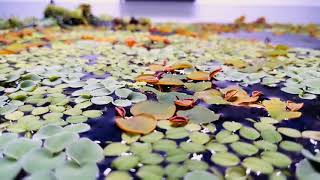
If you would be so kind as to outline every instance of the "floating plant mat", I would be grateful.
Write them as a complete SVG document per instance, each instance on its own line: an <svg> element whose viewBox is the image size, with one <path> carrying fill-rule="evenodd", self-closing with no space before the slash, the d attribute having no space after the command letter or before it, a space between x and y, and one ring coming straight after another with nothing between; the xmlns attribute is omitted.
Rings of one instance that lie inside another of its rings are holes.
<svg viewBox="0 0 320 180"><path fill-rule="evenodd" d="M304 179L308 175L320 176L313 165L319 161L319 156L315 152L319 149L320 131L319 117L320 71L320 52L312 49L290 48L284 45L273 46L268 44L243 40L226 39L216 35L211 35L206 39L173 34L164 36L156 35L145 32L112 31L75 27L63 31L52 28L41 30L30 29L31 35L19 36L21 44L10 45L0 44L0 111L1 119L0 152L3 156L0 160L0 179L25 178L34 179L48 177L63 179L102 179L201 179L266 178ZM26 46L32 41L45 41L49 46ZM37 163L32 164L30 159L37 159ZM8 33L7 38L15 35Z"/></svg>

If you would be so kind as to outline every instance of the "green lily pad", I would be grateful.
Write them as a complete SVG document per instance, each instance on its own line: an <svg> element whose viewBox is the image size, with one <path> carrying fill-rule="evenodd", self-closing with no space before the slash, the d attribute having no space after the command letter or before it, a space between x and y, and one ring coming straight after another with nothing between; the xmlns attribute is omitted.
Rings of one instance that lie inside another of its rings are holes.
<svg viewBox="0 0 320 180"><path fill-rule="evenodd" d="M149 143L148 143L135 142L131 144L130 149L131 152L137 155L142 155L146 153L150 153L152 150L152 145Z"/></svg>
<svg viewBox="0 0 320 180"><path fill-rule="evenodd" d="M183 177L188 171L189 170L185 167L181 165L177 164L170 164L165 167L165 171L166 175L170 178L168 179L175 179Z"/></svg>
<svg viewBox="0 0 320 180"><path fill-rule="evenodd" d="M185 151L186 152L193 153L205 151L205 147L201 144L192 142L184 142L180 143L180 145L181 149Z"/></svg>
<svg viewBox="0 0 320 180"><path fill-rule="evenodd" d="M298 179L305 180L312 180L319 179L320 177L320 173L316 169L311 163L308 159L304 159L298 163L296 170L296 175Z"/></svg>
<svg viewBox="0 0 320 180"><path fill-rule="evenodd" d="M142 179L149 180L149 179L152 180L161 180L164 174L164 169L162 167L154 165L147 165L142 167L138 170L137 175L138 177Z"/></svg>
<svg viewBox="0 0 320 180"><path fill-rule="evenodd" d="M189 170L193 171L198 170L202 170L204 171L208 169L209 167L209 166L206 162L198 160L191 160L189 159L184 162L184 166L188 168Z"/></svg>
<svg viewBox="0 0 320 180"><path fill-rule="evenodd" d="M87 163L81 166L71 161L72 162L68 162L62 166L57 167L55 170L55 174L58 180L59 179L70 179L85 180L94 179L96 178L96 174L100 171L95 163Z"/></svg>
<svg viewBox="0 0 320 180"><path fill-rule="evenodd" d="M263 150L266 151L276 151L277 149L277 145L274 144L268 141L262 140L257 140L259 141L254 141L254 145L258 147L258 148Z"/></svg>
<svg viewBox="0 0 320 180"><path fill-rule="evenodd" d="M282 139L282 138L281 134L274 130L268 129L261 131L261 135L263 139L272 143L277 143L281 141Z"/></svg>
<svg viewBox="0 0 320 180"><path fill-rule="evenodd" d="M86 110L88 111L83 111L83 116L85 116L89 118L97 118L101 116L102 116L103 112L98 110Z"/></svg>
<svg viewBox="0 0 320 180"><path fill-rule="evenodd" d="M5 158L1 158L0 161L0 179L7 180L11 179L15 179L15 178L20 171L21 169L21 165L16 160L12 159Z"/></svg>
<svg viewBox="0 0 320 180"><path fill-rule="evenodd" d="M1 149L5 147L6 144L18 138L18 135L14 133L2 133L0 136L0 152L1 150Z"/></svg>
<svg viewBox="0 0 320 180"><path fill-rule="evenodd" d="M204 144L208 142L210 139L209 135L204 133L202 133L195 131L196 132L192 132L189 137L191 137L189 138L193 141L192 142L200 144Z"/></svg>
<svg viewBox="0 0 320 180"><path fill-rule="evenodd" d="M144 153L146 154L141 154L140 157L140 162L144 164L152 164L150 165L160 164L164 159L161 155L154 153Z"/></svg>
<svg viewBox="0 0 320 180"><path fill-rule="evenodd" d="M177 114L179 116L184 116L188 118L189 118L190 121L197 124L208 123L215 121L219 119L220 115L216 114L212 111L207 108L200 106L196 106L192 108L192 109L184 111L178 111Z"/></svg>
<svg viewBox="0 0 320 180"><path fill-rule="evenodd" d="M68 132L80 133L85 132L89 130L90 130L90 126L88 124L82 123L78 123L76 124L71 124L67 126L66 125L63 129Z"/></svg>
<svg viewBox="0 0 320 180"><path fill-rule="evenodd" d="M111 103L113 100L113 98L109 96L103 96L99 97L93 97L91 100L92 103L98 105L105 105Z"/></svg>
<svg viewBox="0 0 320 180"><path fill-rule="evenodd" d="M239 136L235 134L233 134L229 131L223 130L219 132L216 136L216 140L220 143L230 143L235 142L239 140Z"/></svg>
<svg viewBox="0 0 320 180"><path fill-rule="evenodd" d="M129 156L123 156L117 157L114 161L113 159L112 166L113 167L119 170L128 170L133 168L137 166L139 162L139 158L137 156L131 155L127 155Z"/></svg>
<svg viewBox="0 0 320 180"><path fill-rule="evenodd" d="M248 157L243 160L242 164L244 167L249 169L255 172L265 174L271 174L274 170L272 165L268 162L258 158L254 157Z"/></svg>
<svg viewBox="0 0 320 180"><path fill-rule="evenodd" d="M243 179L243 180L247 179L247 177L246 170L242 167L231 167L227 169L225 175L227 180L239 179L239 180Z"/></svg>
<svg viewBox="0 0 320 180"><path fill-rule="evenodd" d="M296 129L281 127L280 127L276 130L279 132L284 135L289 136L287 137L298 138L302 136L300 131L296 130Z"/></svg>
<svg viewBox="0 0 320 180"><path fill-rule="evenodd" d="M210 143L206 145L206 148L211 151L214 152L224 152L228 151L228 149L224 144L214 143Z"/></svg>
<svg viewBox="0 0 320 180"><path fill-rule="evenodd" d="M166 131L166 137L170 139L181 139L186 137L189 136L189 132L185 129L182 127L178 127L180 128L173 128Z"/></svg>
<svg viewBox="0 0 320 180"><path fill-rule="evenodd" d="M61 132L63 133L56 134L47 138L44 143L44 147L52 153L56 153L61 151L67 147L69 145L75 142L79 139L79 135L75 133L67 132Z"/></svg>
<svg viewBox="0 0 320 180"><path fill-rule="evenodd" d="M175 141L164 139L162 139L158 141L153 144L153 148L154 150L168 152L176 149L177 147L177 145Z"/></svg>
<svg viewBox="0 0 320 180"><path fill-rule="evenodd" d="M277 152L271 152L265 151L267 152L263 152L261 158L266 161L270 163L276 167L287 167L292 163L291 159L287 156L281 153Z"/></svg>
<svg viewBox="0 0 320 180"><path fill-rule="evenodd" d="M124 141L128 144L134 143L134 142L138 141L141 136L140 134L134 134L122 133L121 137L123 141Z"/></svg>
<svg viewBox="0 0 320 180"><path fill-rule="evenodd" d="M281 146L279 147L287 151L294 152L300 152L303 148L303 146L302 145L292 141L282 141L279 146Z"/></svg>
<svg viewBox="0 0 320 180"><path fill-rule="evenodd" d="M158 141L164 137L164 134L161 132L155 131L147 135L141 137L140 140L144 142L151 143L157 142Z"/></svg>
<svg viewBox="0 0 320 180"><path fill-rule="evenodd" d="M80 140L70 145L66 148L66 152L68 156L74 160L77 164L82 165L88 163L98 162L102 160L103 158L103 151L100 146L90 140L86 138L81 138Z"/></svg>
<svg viewBox="0 0 320 180"><path fill-rule="evenodd" d="M167 155L166 160L168 162L174 163L178 163L184 161L189 158L189 153L186 152L180 149L172 149L174 150L167 151Z"/></svg>
<svg viewBox="0 0 320 180"><path fill-rule="evenodd" d="M254 140L260 137L260 133L253 128L249 127L242 127L239 132L240 136L241 136L245 138L250 140Z"/></svg>
<svg viewBox="0 0 320 180"><path fill-rule="evenodd" d="M237 122L231 121L233 122L229 121L227 121L222 124L225 129L229 131L234 132L238 130L242 127L242 124Z"/></svg>
<svg viewBox="0 0 320 180"><path fill-rule="evenodd" d="M219 177L211 173L205 171L201 171L197 170L196 171L192 171L188 173L184 176L184 180L201 180L199 179L204 180L218 180L219 178Z"/></svg>
<svg viewBox="0 0 320 180"><path fill-rule="evenodd" d="M127 98L132 92L132 90L124 88L119 88L121 89L116 89L115 92L116 96L120 97L121 98Z"/></svg>
<svg viewBox="0 0 320 180"><path fill-rule="evenodd" d="M54 169L64 164L65 160L65 154L63 153L61 153L57 155L52 155L48 150L39 148L39 149L32 150L32 151L24 155L23 159L22 160L22 166L24 170L30 173L32 173L40 171L44 171Z"/></svg>
<svg viewBox="0 0 320 180"><path fill-rule="evenodd" d="M212 155L211 157L211 161L215 162L214 163L219 165L228 167L229 166L233 166L237 165L240 161L240 159L235 155L231 153L227 152L219 152L217 153Z"/></svg>
<svg viewBox="0 0 320 180"><path fill-rule="evenodd" d="M119 143L112 143L108 145L104 148L104 155L107 156L118 156L122 154L123 153L127 152L130 148L130 147L125 144Z"/></svg>
<svg viewBox="0 0 320 180"><path fill-rule="evenodd" d="M26 138L18 138L20 139L16 139L7 144L5 148L4 149L3 153L8 157L18 160L24 155L33 149L38 148L41 146L41 141L28 139Z"/></svg>
<svg viewBox="0 0 320 180"><path fill-rule="evenodd" d="M127 107L132 105L131 101L126 99L116 99L118 100L114 100L112 103L113 105L121 107Z"/></svg>
<svg viewBox="0 0 320 180"><path fill-rule="evenodd" d="M251 156L257 153L258 152L258 148L251 144L243 142L235 142L230 145L233 150L239 154L245 156Z"/></svg>
<svg viewBox="0 0 320 180"><path fill-rule="evenodd" d="M105 179L106 180L132 180L133 178L130 174L124 171L114 171L109 174L108 175Z"/></svg>

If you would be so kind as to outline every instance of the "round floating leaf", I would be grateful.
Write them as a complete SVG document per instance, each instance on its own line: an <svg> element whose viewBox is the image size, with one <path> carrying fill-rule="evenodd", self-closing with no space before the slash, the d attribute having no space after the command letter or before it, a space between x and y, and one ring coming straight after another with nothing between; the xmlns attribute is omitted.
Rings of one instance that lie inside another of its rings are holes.
<svg viewBox="0 0 320 180"><path fill-rule="evenodd" d="M96 179L96 176L99 171L99 170L96 164L94 163L88 163L81 166L80 166L75 163L71 161L69 163L68 161L65 165L57 167L55 171L55 176L56 174L57 179L68 179L73 180L71 179L83 180L87 180Z"/></svg>
<svg viewBox="0 0 320 180"><path fill-rule="evenodd" d="M257 153L258 152L258 148L251 144L243 142L235 142L230 145L232 149L236 152L241 155L250 156L251 156Z"/></svg>
<svg viewBox="0 0 320 180"><path fill-rule="evenodd" d="M225 175L227 180L231 180L236 179L240 180L243 179L243 180L247 179L246 175L247 176L245 169L242 167L231 167L226 170L226 175Z"/></svg>
<svg viewBox="0 0 320 180"><path fill-rule="evenodd" d="M31 113L33 115L39 115L47 113L49 110L49 108L47 107L36 107L38 108L34 108Z"/></svg>
<svg viewBox="0 0 320 180"><path fill-rule="evenodd" d="M279 146L283 149L287 151L296 152L300 152L303 148L304 147L300 144L290 141L282 141Z"/></svg>
<svg viewBox="0 0 320 180"><path fill-rule="evenodd" d="M151 115L157 119L168 119L173 116L176 110L176 106L172 104L162 103L161 103L154 101L145 101L141 102L132 106L130 110L130 112L134 115L144 114L148 114Z"/></svg>
<svg viewBox="0 0 320 180"><path fill-rule="evenodd" d="M200 144L204 144L208 142L210 139L209 135L207 134L202 133L195 131L196 132L192 132L189 137L191 137L189 138L193 141L192 142Z"/></svg>
<svg viewBox="0 0 320 180"><path fill-rule="evenodd" d="M114 171L110 173L110 175L109 173L105 179L106 180L131 180L133 179L130 174L124 171Z"/></svg>
<svg viewBox="0 0 320 180"><path fill-rule="evenodd" d="M260 137L260 136L259 132L254 129L255 128L247 127L242 127L239 132L241 134L239 135L245 138L250 140L254 140Z"/></svg>
<svg viewBox="0 0 320 180"><path fill-rule="evenodd" d="M56 180L56 178L53 172L51 171L41 171L39 172L35 172L33 173L29 176L24 179L26 180Z"/></svg>
<svg viewBox="0 0 320 180"><path fill-rule="evenodd" d="M264 150L264 151L268 150L266 151L276 151L277 149L277 145L274 144L270 142L263 140L258 140L260 141L255 141L254 144L256 146L260 149Z"/></svg>
<svg viewBox="0 0 320 180"><path fill-rule="evenodd" d="M182 142L180 145L181 149L187 152L193 153L205 151L205 147L201 144L190 142Z"/></svg>
<svg viewBox="0 0 320 180"><path fill-rule="evenodd" d="M215 121L219 119L220 115L216 114L212 111L207 108L200 106L196 106L192 108L192 109L184 111L178 111L177 114L179 116L183 116L189 118L190 121L197 124L205 123L209 123Z"/></svg>
<svg viewBox="0 0 320 180"><path fill-rule="evenodd" d="M50 137L46 139L45 144L44 142L44 147L52 153L56 153L61 151L66 148L66 147L79 139L79 135L75 133L67 132L64 132L57 134Z"/></svg>
<svg viewBox="0 0 320 180"><path fill-rule="evenodd" d="M153 132L147 135L141 137L140 139L141 141L151 143L156 142L163 138L164 136L165 135L161 132L156 131L154 132Z"/></svg>
<svg viewBox="0 0 320 180"><path fill-rule="evenodd" d="M233 122L229 121L227 121L222 124L225 129L230 131L233 132L237 131L238 130L242 127L242 124L237 122L231 121Z"/></svg>
<svg viewBox="0 0 320 180"><path fill-rule="evenodd" d="M282 90L280 91L283 91L290 94L302 94L303 92L304 91L297 87L284 87L280 89Z"/></svg>
<svg viewBox="0 0 320 180"><path fill-rule="evenodd" d="M0 136L0 152L1 150L1 149L5 147L6 144L18 138L18 134L12 133L2 133Z"/></svg>
<svg viewBox="0 0 320 180"><path fill-rule="evenodd" d="M320 141L320 131L316 131L306 130L308 131L303 131L302 133L302 137L312 139L319 141Z"/></svg>
<svg viewBox="0 0 320 180"><path fill-rule="evenodd" d="M127 119L122 118L120 117L116 117L116 123L119 128L129 133L140 134L147 134L151 132L155 129L157 124L157 120L151 116L150 115L142 114L140 115L134 116Z"/></svg>
<svg viewBox="0 0 320 180"><path fill-rule="evenodd" d="M61 126L53 125L47 125L42 127L41 127L37 133L35 134L34 134L33 138L36 139L46 139L50 137L63 131L63 128Z"/></svg>
<svg viewBox="0 0 320 180"><path fill-rule="evenodd" d="M199 160L191 160L189 159L184 162L184 166L188 168L188 169L192 171L197 170L204 170L204 171L208 169L209 167L209 166L206 162Z"/></svg>
<svg viewBox="0 0 320 180"><path fill-rule="evenodd" d="M173 128L166 131L166 137L170 139L181 139L187 137L189 134L189 132L185 129L183 127L179 127L177 128Z"/></svg>
<svg viewBox="0 0 320 180"><path fill-rule="evenodd" d="M82 123L79 123L75 124L71 124L67 126L66 126L63 128L64 130L69 132L80 133L85 132L89 130L90 130L90 126L88 124Z"/></svg>
<svg viewBox="0 0 320 180"><path fill-rule="evenodd" d="M79 103L74 106L74 108L80 109L84 109L90 107L93 103L89 101L84 101L86 102Z"/></svg>
<svg viewBox="0 0 320 180"><path fill-rule="evenodd" d="M168 152L176 149L177 147L177 145L175 141L165 139L161 139L163 140L160 140L156 142L153 144L153 148L154 150Z"/></svg>
<svg viewBox="0 0 320 180"><path fill-rule="evenodd" d="M175 150L171 150L167 152L167 154L166 161L169 162L174 163L178 163L186 160L187 158L188 160L189 154L184 151L180 149L173 149Z"/></svg>
<svg viewBox="0 0 320 180"><path fill-rule="evenodd" d="M69 108L71 109L66 109L68 110L64 111L64 114L72 116L77 116L82 114L82 110L81 109L73 108Z"/></svg>
<svg viewBox="0 0 320 180"><path fill-rule="evenodd" d="M220 143L230 143L235 142L239 140L239 136L235 134L233 134L229 131L223 130L219 132L216 136L216 140Z"/></svg>
<svg viewBox="0 0 320 180"><path fill-rule="evenodd" d="M121 137L124 142L125 140L125 143L130 144L139 140L140 136L139 134L134 134L122 133Z"/></svg>
<svg viewBox="0 0 320 180"><path fill-rule="evenodd" d="M104 148L104 155L107 156L119 156L123 153L127 152L130 148L130 147L125 144L119 143L112 143L108 145Z"/></svg>
<svg viewBox="0 0 320 180"><path fill-rule="evenodd" d="M21 166L16 160L5 158L1 158L0 161L0 179L5 180L15 179L15 178L20 171L21 170Z"/></svg>
<svg viewBox="0 0 320 180"><path fill-rule="evenodd" d="M157 123L157 127L159 127L161 129L166 129L167 130L173 128L171 125L172 123L168 120L158 120Z"/></svg>
<svg viewBox="0 0 320 180"><path fill-rule="evenodd" d="M209 74L208 72L200 71L195 71L191 72L191 73L187 75L188 79L194 80L198 80L202 81L209 80Z"/></svg>
<svg viewBox="0 0 320 180"><path fill-rule="evenodd" d="M88 111L83 111L83 115L89 118L96 118L100 117L103 113L102 111L96 110L86 110Z"/></svg>
<svg viewBox="0 0 320 180"><path fill-rule="evenodd" d="M183 127L189 131L197 131L201 130L201 126L198 124L193 123L189 123Z"/></svg>
<svg viewBox="0 0 320 180"><path fill-rule="evenodd" d="M14 121L18 120L24 116L24 113L20 111L15 111L11 113L7 113L5 116L5 120L6 119Z"/></svg>
<svg viewBox="0 0 320 180"><path fill-rule="evenodd" d="M11 113L17 110L18 108L18 106L14 104L7 104L7 105L0 107L0 115L5 115L9 113Z"/></svg>
<svg viewBox="0 0 320 180"><path fill-rule="evenodd" d="M145 165L147 166L143 166L138 170L137 175L139 178L149 180L147 179L152 180L161 180L164 174L164 171L162 167L154 165Z"/></svg>
<svg viewBox="0 0 320 180"><path fill-rule="evenodd" d="M127 98L132 92L132 90L124 88L119 88L121 89L116 89L115 92L116 96L120 97L121 98Z"/></svg>
<svg viewBox="0 0 320 180"><path fill-rule="evenodd" d="M95 163L101 161L103 158L103 151L100 146L90 140L86 138L81 138L80 140L72 144L66 148L66 151L67 155L75 161L78 163L76 164L82 165L88 163L94 162Z"/></svg>
<svg viewBox="0 0 320 180"><path fill-rule="evenodd" d="M140 159L141 163L146 164L160 164L164 159L161 155L154 153L144 153L146 154L141 154Z"/></svg>
<svg viewBox="0 0 320 180"><path fill-rule="evenodd" d="M24 155L33 149L38 148L41 146L41 141L28 139L26 138L18 138L20 139L16 139L7 144L5 148L3 153L8 157L18 160Z"/></svg>
<svg viewBox="0 0 320 180"><path fill-rule="evenodd" d="M277 143L281 141L282 139L282 138L281 134L274 130L268 129L261 131L261 135L263 139L272 143Z"/></svg>
<svg viewBox="0 0 320 180"><path fill-rule="evenodd" d="M87 121L88 119L88 117L80 115L71 115L73 116L69 116L66 120L67 122L72 123L82 123Z"/></svg>
<svg viewBox="0 0 320 180"><path fill-rule="evenodd" d="M26 80L20 83L20 88L25 91L33 91L35 88L37 84L37 83L31 80Z"/></svg>
<svg viewBox="0 0 320 180"><path fill-rule="evenodd" d="M196 171L192 171L188 173L184 176L184 180L218 180L219 178L219 177L211 173L205 171L201 171L197 170Z"/></svg>
<svg viewBox="0 0 320 180"><path fill-rule="evenodd" d="M170 179L177 179L183 177L188 171L189 170L185 167L181 165L177 164L170 164L165 167L165 172L167 175L169 180Z"/></svg>
<svg viewBox="0 0 320 180"><path fill-rule="evenodd" d="M150 153L152 151L152 147L150 143L145 143L135 142L131 144L130 151L135 154L142 155L148 153Z"/></svg>
<svg viewBox="0 0 320 180"><path fill-rule="evenodd" d="M254 157L247 157L249 158L245 158L242 163L243 166L255 172L260 173L267 174L271 174L273 171L274 170L272 165L269 163L261 159Z"/></svg>
<svg viewBox="0 0 320 180"><path fill-rule="evenodd" d="M91 100L92 103L98 105L104 105L108 104L113 101L113 98L109 96L103 96L99 97L93 97Z"/></svg>
<svg viewBox="0 0 320 180"><path fill-rule="evenodd" d="M32 150L32 151L24 155L23 159L22 160L22 165L24 170L30 173L49 170L54 169L64 164L65 160L65 154L63 153L61 153L57 155L52 155L48 150L39 148L39 149Z"/></svg>
<svg viewBox="0 0 320 180"><path fill-rule="evenodd" d="M124 99L119 99L115 100L111 103L116 106L123 107L131 106L132 104L130 100Z"/></svg>
<svg viewBox="0 0 320 180"><path fill-rule="evenodd" d="M277 131L284 135L289 136L287 137L297 138L301 137L301 132L295 129L289 128L288 128L281 127L277 129Z"/></svg>
<svg viewBox="0 0 320 180"><path fill-rule="evenodd" d="M162 85L175 86L181 86L185 84L179 79L178 78L164 77L165 78L161 78L157 83L158 85Z"/></svg>
<svg viewBox="0 0 320 180"><path fill-rule="evenodd" d="M320 178L320 174L316 168L315 170L315 168L308 159L304 159L298 163L296 170L296 177L297 175L298 179L305 180L313 180L318 179Z"/></svg>
<svg viewBox="0 0 320 180"><path fill-rule="evenodd" d="M214 152L224 152L228 151L228 149L224 144L214 143L210 143L206 145L206 148L211 151Z"/></svg>
<svg viewBox="0 0 320 180"><path fill-rule="evenodd" d="M262 131L267 129L276 130L276 127L274 125L267 123L260 122L256 122L255 124L254 122L254 126L257 130Z"/></svg>
<svg viewBox="0 0 320 180"><path fill-rule="evenodd" d="M123 156L117 157L114 161L113 159L112 166L113 167L119 170L129 170L137 166L139 162L139 158L137 156L131 155L127 155L129 156Z"/></svg>
<svg viewBox="0 0 320 180"><path fill-rule="evenodd" d="M214 153L211 157L211 160L215 163L222 166L233 166L237 165L240 161L240 159L235 155L231 153L225 152L219 152L215 154Z"/></svg>
<svg viewBox="0 0 320 180"><path fill-rule="evenodd" d="M262 157L261 158L266 161L270 163L276 167L287 167L292 163L291 159L287 156L281 153L277 152L276 152L267 151L262 153Z"/></svg>
<svg viewBox="0 0 320 180"><path fill-rule="evenodd" d="M126 98L129 100L133 103L138 103L144 101L148 100L147 99L147 96L141 93L137 92L133 92Z"/></svg>

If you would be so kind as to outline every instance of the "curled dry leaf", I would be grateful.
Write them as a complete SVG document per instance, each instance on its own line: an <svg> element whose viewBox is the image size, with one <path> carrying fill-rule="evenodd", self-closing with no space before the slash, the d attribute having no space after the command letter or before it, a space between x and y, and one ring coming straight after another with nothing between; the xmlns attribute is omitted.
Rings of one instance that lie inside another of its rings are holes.
<svg viewBox="0 0 320 180"><path fill-rule="evenodd" d="M177 106L186 107L190 107L194 106L195 100L191 98L185 98L187 99L180 100L176 100L175 103Z"/></svg>
<svg viewBox="0 0 320 180"><path fill-rule="evenodd" d="M187 78L193 80L204 81L209 80L209 75L211 75L207 72L201 71L194 71L187 75Z"/></svg>
<svg viewBox="0 0 320 180"><path fill-rule="evenodd" d="M151 132L156 128L157 122L157 121L153 116L145 114L142 114L128 118L118 117L116 117L115 121L118 127L122 130L128 133L137 134L147 134Z"/></svg>
<svg viewBox="0 0 320 180"><path fill-rule="evenodd" d="M121 117L125 117L126 113L126 109L125 111L124 107L115 107L116 113L117 115Z"/></svg>
<svg viewBox="0 0 320 180"><path fill-rule="evenodd" d="M176 116L172 117L168 120L172 123L171 125L175 127L184 126L187 124L188 124L189 119L187 117L183 116Z"/></svg>
<svg viewBox="0 0 320 180"><path fill-rule="evenodd" d="M212 73L209 74L209 78L212 79L220 72L222 71L222 68L220 67L216 69L210 72Z"/></svg>
<svg viewBox="0 0 320 180"><path fill-rule="evenodd" d="M287 106L288 110L293 111L297 111L301 109L304 105L304 103L296 103L292 101L288 100L286 103L286 108Z"/></svg>
<svg viewBox="0 0 320 180"><path fill-rule="evenodd" d="M158 83L159 81L159 79L153 75L151 74L144 74L140 75L134 79L138 82L144 82L152 84Z"/></svg>

